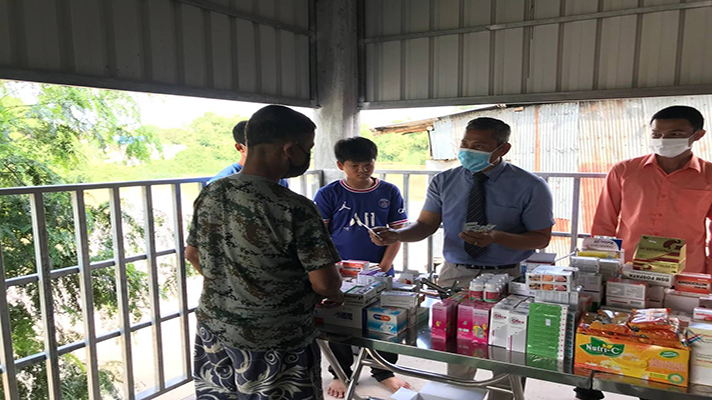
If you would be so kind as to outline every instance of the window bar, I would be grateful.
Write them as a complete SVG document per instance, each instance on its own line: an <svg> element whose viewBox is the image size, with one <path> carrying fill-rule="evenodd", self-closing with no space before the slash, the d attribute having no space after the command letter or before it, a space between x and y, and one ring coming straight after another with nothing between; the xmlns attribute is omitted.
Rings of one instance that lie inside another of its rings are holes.
<svg viewBox="0 0 712 400"><path fill-rule="evenodd" d="M181 194L181 187L179 183L173 185L174 234L175 238L176 256L176 270L179 288L178 293L180 308L180 326L181 342L183 354L183 370L186 378L192 378L190 339L189 322L189 313L187 303L187 283L183 226L183 220Z"/></svg>
<svg viewBox="0 0 712 400"><path fill-rule="evenodd" d="M92 274L85 200L83 189L72 192L72 198L79 270L80 287L86 348L88 393L91 400L101 400L99 376L97 345L92 284Z"/></svg>
<svg viewBox="0 0 712 400"><path fill-rule="evenodd" d="M578 241L579 221L580 195L581 182L581 178L576 177L574 178L573 193L573 203L571 221L571 245L570 250L572 254L576 250Z"/></svg>
<svg viewBox="0 0 712 400"><path fill-rule="evenodd" d="M151 312L153 343L154 375L159 387L159 391L165 389L165 382L163 350L160 303L160 291L158 275L158 266L156 250L154 216L153 208L152 189L150 185L143 186L143 192L145 223L145 232L146 250L149 272L149 293Z"/></svg>
<svg viewBox="0 0 712 400"><path fill-rule="evenodd" d="M410 189L410 174L404 172L403 176L403 180L404 200L404 207L407 214L409 209ZM402 243L403 263L403 270L409 270L409 248L408 243Z"/></svg>
<svg viewBox="0 0 712 400"><path fill-rule="evenodd" d="M427 271L429 275L428 279L432 280L435 272L434 263L434 243L433 234L427 238ZM429 174L426 177L426 192L429 187L433 177L433 175Z"/></svg>
<svg viewBox="0 0 712 400"><path fill-rule="evenodd" d="M12 340L10 319L6 293L7 288L5 284L6 277L2 253L2 249L0 246L0 330L2 334L2 341L0 344L0 354L3 371L2 375L4 394L5 400L19 400L16 372Z"/></svg>
<svg viewBox="0 0 712 400"><path fill-rule="evenodd" d="M52 286L52 281L50 276L51 264L49 253L44 203L42 193L34 193L30 195L33 231L37 270L39 280L38 284L44 337L45 353L47 357L46 362L49 400L61 400L61 386L59 370L59 359L57 345Z"/></svg>
<svg viewBox="0 0 712 400"><path fill-rule="evenodd" d="M117 287L117 298L119 313L121 319L120 324L122 347L122 356L124 380L123 385L126 398L130 400L136 399L135 398L132 350L130 313L129 306L128 288L122 220L122 214L120 192L119 187L113 187L110 192L110 198L111 216L113 240L113 250L115 262L116 281Z"/></svg>
<svg viewBox="0 0 712 400"><path fill-rule="evenodd" d="M302 174L299 179L301 194L306 197L308 197L309 196L307 192L307 176L306 174Z"/></svg>

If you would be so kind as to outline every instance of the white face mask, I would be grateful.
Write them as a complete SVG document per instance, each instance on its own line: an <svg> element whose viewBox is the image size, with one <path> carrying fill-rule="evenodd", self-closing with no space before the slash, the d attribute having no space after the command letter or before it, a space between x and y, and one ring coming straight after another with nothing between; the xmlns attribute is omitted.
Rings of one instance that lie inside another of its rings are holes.
<svg viewBox="0 0 712 400"><path fill-rule="evenodd" d="M657 155L668 158L673 158L681 154L690 149L691 149L690 138L652 138L650 144L650 150Z"/></svg>

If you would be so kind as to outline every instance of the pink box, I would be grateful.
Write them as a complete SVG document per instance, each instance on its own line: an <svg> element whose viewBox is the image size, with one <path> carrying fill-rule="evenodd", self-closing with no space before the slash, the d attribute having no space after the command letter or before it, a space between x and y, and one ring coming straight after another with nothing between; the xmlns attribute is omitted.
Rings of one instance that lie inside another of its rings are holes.
<svg viewBox="0 0 712 400"><path fill-rule="evenodd" d="M442 301L432 305L431 309L432 313L431 326L431 334L433 339L447 340L447 339L456 335L457 313L458 303L451 301Z"/></svg>
<svg viewBox="0 0 712 400"><path fill-rule="evenodd" d="M458 315L457 334L458 340L470 340L477 344L487 344L488 340L490 317L490 312L496 303L486 303L482 301L466 301L458 306Z"/></svg>

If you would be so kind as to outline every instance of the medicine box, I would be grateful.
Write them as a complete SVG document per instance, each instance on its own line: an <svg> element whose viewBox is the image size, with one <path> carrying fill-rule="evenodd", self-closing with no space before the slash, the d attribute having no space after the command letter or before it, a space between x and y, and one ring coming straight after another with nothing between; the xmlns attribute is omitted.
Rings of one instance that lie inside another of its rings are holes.
<svg viewBox="0 0 712 400"><path fill-rule="evenodd" d="M577 282L585 291L601 291L603 282L602 274L598 273L589 273L579 272Z"/></svg>
<svg viewBox="0 0 712 400"><path fill-rule="evenodd" d="M675 290L679 291L706 294L710 294L710 290L712 286L712 275L708 274L694 273L681 273L675 276Z"/></svg>
<svg viewBox="0 0 712 400"><path fill-rule="evenodd" d="M606 287L606 295L609 297L623 298L627 299L643 301L647 298L647 284L641 282L625 279L615 278L608 281Z"/></svg>
<svg viewBox="0 0 712 400"><path fill-rule="evenodd" d="M358 274L357 279L357 284L365 285L377 282L382 282L386 284L385 290L392 290L393 280L394 278L379 270L370 270L366 271L362 271Z"/></svg>
<svg viewBox="0 0 712 400"><path fill-rule="evenodd" d="M462 303L458 308L458 315L457 334L458 340L468 340L483 345L487 345L489 337L490 315L491 310L495 305L495 303L487 303L480 301L468 301Z"/></svg>
<svg viewBox="0 0 712 400"><path fill-rule="evenodd" d="M516 305L503 303L498 303L491 311L489 341L489 345L506 348L507 347L509 338L508 333L509 321L510 313L515 309Z"/></svg>
<svg viewBox="0 0 712 400"><path fill-rule="evenodd" d="M566 292L575 290L575 283L573 277L573 272L560 267L550 266L540 266L533 271L526 274L526 281L530 290L535 291L541 290L548 291L564 291Z"/></svg>
<svg viewBox="0 0 712 400"><path fill-rule="evenodd" d="M507 349L511 351L522 353L526 353L527 343L527 334L528 318L530 310L529 303L523 303L516 307L509 315L508 338Z"/></svg>
<svg viewBox="0 0 712 400"><path fill-rule="evenodd" d="M580 272L593 273L600 273L599 259L594 257L589 257L571 256L570 259L570 266L578 268Z"/></svg>
<svg viewBox="0 0 712 400"><path fill-rule="evenodd" d="M349 328L364 329L366 325L366 308L359 305L344 304L338 307L332 308L319 307L315 308L315 323L320 324L335 325Z"/></svg>
<svg viewBox="0 0 712 400"><path fill-rule="evenodd" d="M700 307L700 298L705 295L678 291L671 289L666 290L664 305L665 303L665 308L669 308L674 311L683 312L689 314L693 314L696 307Z"/></svg>
<svg viewBox="0 0 712 400"><path fill-rule="evenodd" d="M364 270L368 270L371 264L367 261L351 260L344 260L336 264L339 271L342 276L348 276L357 277L360 272Z"/></svg>
<svg viewBox="0 0 712 400"><path fill-rule="evenodd" d="M648 271L635 270L632 265L628 264L623 267L622 272L623 277L629 279L647 283L651 286L660 286L669 288L673 285L674 275L663 273Z"/></svg>
<svg viewBox="0 0 712 400"><path fill-rule="evenodd" d="M396 335L403 331L407 328L407 311L402 309L388 307L374 306L367 309L367 329L371 331L394 335Z"/></svg>
<svg viewBox="0 0 712 400"><path fill-rule="evenodd" d="M576 291L567 292L545 291L535 291L535 298L536 302L548 303L565 304L573 306L578 306L580 299L581 292L578 287Z"/></svg>
<svg viewBox="0 0 712 400"><path fill-rule="evenodd" d="M568 306L564 305L543 303L531 303L530 308L527 332L527 354L530 354L557 359L563 359L565 351Z"/></svg>
<svg viewBox="0 0 712 400"><path fill-rule="evenodd" d="M695 384L710 385L712 382L712 324L697 322L692 322L688 328L691 334L696 335L702 335L701 339L691 344L690 377L690 383Z"/></svg>
<svg viewBox="0 0 712 400"><path fill-rule="evenodd" d="M525 281L513 280L509 282L509 293L519 295L525 296L529 296L534 297L534 292L529 289Z"/></svg>
<svg viewBox="0 0 712 400"><path fill-rule="evenodd" d="M652 287L648 287L648 299L652 301L659 302L663 302L665 297L665 288L661 286L650 286Z"/></svg>
<svg viewBox="0 0 712 400"><path fill-rule="evenodd" d="M369 285L356 285L351 287L344 291L344 298L346 303L364 306L371 303L378 298L379 288L385 287L385 284L381 282L377 282ZM343 291L343 284L342 289Z"/></svg>
<svg viewBox="0 0 712 400"><path fill-rule="evenodd" d="M636 299L632 299L615 297L608 295L606 297L606 305L610 306L623 308L628 309L641 309L647 307L647 299L640 300Z"/></svg>
<svg viewBox="0 0 712 400"><path fill-rule="evenodd" d="M685 268L686 252L686 245L683 239L659 237L643 235L639 243L637 244L633 260L634 269L674 274L682 272Z"/></svg>
<svg viewBox="0 0 712 400"><path fill-rule="evenodd" d="M603 251L620 251L622 247L622 239L618 238L605 237L601 236L595 236L593 237L587 237L583 239L582 245L582 249L587 250L596 251L594 250Z"/></svg>
<svg viewBox="0 0 712 400"><path fill-rule="evenodd" d="M699 321L705 321L712 322L712 309L697 307L695 307L693 315L693 319Z"/></svg>
<svg viewBox="0 0 712 400"><path fill-rule="evenodd" d="M431 334L434 339L446 340L451 337L455 336L456 331L458 303L450 301L442 301L436 303L431 306L431 310L432 314L431 319Z"/></svg>
<svg viewBox="0 0 712 400"><path fill-rule="evenodd" d="M419 302L419 294L411 292L395 291L385 291L381 294L380 299L381 305L385 307L394 307L410 309L418 306Z"/></svg>

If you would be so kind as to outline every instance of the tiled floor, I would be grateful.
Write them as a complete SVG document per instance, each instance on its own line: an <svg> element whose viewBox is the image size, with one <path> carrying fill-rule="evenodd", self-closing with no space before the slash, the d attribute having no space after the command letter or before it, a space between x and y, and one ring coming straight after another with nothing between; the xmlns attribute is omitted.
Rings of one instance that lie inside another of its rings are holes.
<svg viewBox="0 0 712 400"><path fill-rule="evenodd" d="M527 380L525 399L530 400L571 400L575 399L572 387L536 380ZM391 394L370 376L370 370L366 367L362 373L357 393L363 397L370 396L381 399L388 399ZM406 356L401 356L398 364L441 373L445 372L445 364ZM164 396L159 400L191 400L196 399L192 393L193 385L189 384ZM427 381L413 378L404 378L418 391ZM323 361L323 383L325 387L331 382L331 376L328 372L326 361ZM606 400L632 400L636 398L615 394L606 394ZM482 370L476 378L481 379L487 378L490 373ZM334 400L331 396L325 395L325 400Z"/></svg>

